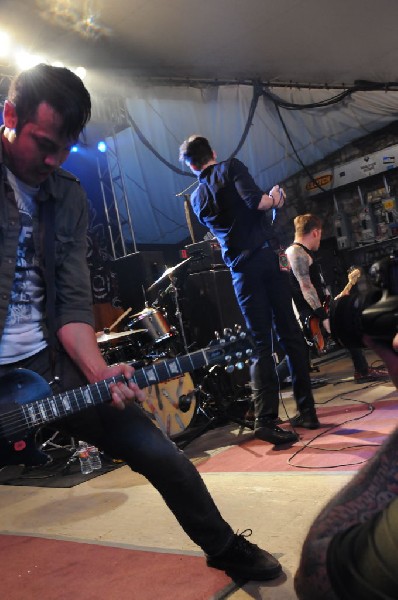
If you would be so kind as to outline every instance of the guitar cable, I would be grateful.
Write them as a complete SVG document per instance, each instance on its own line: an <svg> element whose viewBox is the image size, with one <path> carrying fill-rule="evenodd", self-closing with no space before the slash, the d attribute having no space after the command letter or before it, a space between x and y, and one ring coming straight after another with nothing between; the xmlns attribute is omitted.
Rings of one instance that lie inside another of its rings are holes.
<svg viewBox="0 0 398 600"><path fill-rule="evenodd" d="M349 401L351 403L355 403L363 405L367 408L367 412L357 417L349 418L339 423L327 427L317 434L305 442L301 442L301 446L287 460L288 464L296 468L311 469L315 469L319 470L360 465L368 461L370 457L356 462L340 463L329 465L304 465L293 464L292 460L307 449L328 452L340 452L355 449L369 447L379 447L383 444L368 443L352 444L334 449L310 445L316 440L328 434L332 431L339 428L348 423L358 421L363 419L374 412L375 408L373 404L365 401L349 397L345 398L348 394L362 390L375 387L380 382L373 382L360 388L355 388L348 390L342 394L337 394L328 399L323 402L316 402L317 405L324 405L338 398Z"/></svg>
<svg viewBox="0 0 398 600"><path fill-rule="evenodd" d="M343 464L339 463L331 465L299 465L292 462L296 457L307 449L328 452L340 452L359 448L370 447L380 448L381 444L367 443L354 444L334 449L315 446L311 445L314 441L328 434L335 429L339 429L345 424L356 421L361 420L374 412L375 408L373 404L365 401L353 398L344 397L352 393L374 387L380 382L372 382L360 388L355 388L348 390L342 394L336 394L330 398L322 402L315 402L315 405L325 405L338 398L355 403L363 405L367 408L367 412L358 417L353 417L336 424L329 426L318 433L305 442L301 441L300 433L295 429L291 422L292 417L290 416L282 394L281 383L277 368L277 355L274 348L274 339L272 335L272 354L274 362L275 371L278 381L279 399L291 428L293 432L297 434L300 447L287 459L287 463L295 468L314 469L318 470L352 466L358 466L368 461L370 457L356 462L345 463Z"/></svg>

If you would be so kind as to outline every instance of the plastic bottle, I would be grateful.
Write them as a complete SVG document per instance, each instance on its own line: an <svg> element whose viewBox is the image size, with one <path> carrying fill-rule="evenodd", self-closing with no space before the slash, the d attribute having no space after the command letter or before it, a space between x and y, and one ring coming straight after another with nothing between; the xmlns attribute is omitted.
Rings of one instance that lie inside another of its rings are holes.
<svg viewBox="0 0 398 600"><path fill-rule="evenodd" d="M78 455L80 463L81 473L84 474L88 474L93 471L93 467L90 459L88 446L85 442L79 441Z"/></svg>
<svg viewBox="0 0 398 600"><path fill-rule="evenodd" d="M94 446L88 446L89 459L93 470L101 469L102 467L102 463L100 454L98 449Z"/></svg>

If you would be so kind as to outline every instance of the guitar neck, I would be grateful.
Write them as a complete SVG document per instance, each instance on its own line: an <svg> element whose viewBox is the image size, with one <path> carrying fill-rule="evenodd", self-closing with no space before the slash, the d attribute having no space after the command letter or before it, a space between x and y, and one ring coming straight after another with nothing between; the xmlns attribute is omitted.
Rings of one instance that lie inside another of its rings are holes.
<svg viewBox="0 0 398 600"><path fill-rule="evenodd" d="M124 376L119 376L75 389L36 401L21 405L20 409L23 414L27 427L32 428L54 421L65 416L73 414L92 406L111 401L110 384L125 380ZM197 369L217 360L217 355L222 357L222 351L203 349L190 354L166 360L159 363L154 363L136 371L132 379L141 389L154 384L159 383Z"/></svg>
<svg viewBox="0 0 398 600"><path fill-rule="evenodd" d="M339 295L344 295L349 293L354 285L354 283L348 282Z"/></svg>

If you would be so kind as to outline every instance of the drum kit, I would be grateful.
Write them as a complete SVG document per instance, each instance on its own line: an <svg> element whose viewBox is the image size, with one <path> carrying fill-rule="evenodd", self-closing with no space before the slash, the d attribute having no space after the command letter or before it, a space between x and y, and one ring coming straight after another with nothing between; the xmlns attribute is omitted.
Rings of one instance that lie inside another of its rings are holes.
<svg viewBox="0 0 398 600"><path fill-rule="evenodd" d="M161 291L150 307L146 301L143 309L132 315L129 307L118 319L107 328L96 333L98 345L108 365L112 365L122 362L129 362L137 369L158 363L163 360L189 353L186 340L176 284L176 273L190 258L167 270L145 291L149 292L158 287ZM193 377L197 379L197 373L186 373L175 377L171 377L162 382L151 384L145 388L146 398L143 404L143 408L158 427L167 435L176 440L190 427L195 416L200 415L204 421L203 431L214 422L214 405L209 401L209 397L201 383L209 378L208 373L203 376L201 381L194 381ZM161 301L168 294L172 295L175 311L175 325L170 324L167 312ZM122 321L125 327L123 331L113 331ZM166 290L160 288L164 283L169 283Z"/></svg>
<svg viewBox="0 0 398 600"><path fill-rule="evenodd" d="M146 301L143 310L131 315L131 308L127 309L116 321L102 331L96 333L97 343L108 365L112 365L122 362L131 363L136 369L178 354L181 349L188 353L179 304L175 275L177 270L190 259L186 259L172 268L168 268L145 292L150 292L163 284L168 283L167 290L159 294L163 298L166 292L173 296L178 326L171 325L165 308L161 306L158 297L150 307ZM168 436L173 437L185 431L189 426L197 410L196 389L190 374L186 373L180 376L171 378L161 383L152 384L145 388L146 398L142 407L154 421ZM126 325L124 331L112 331L122 322Z"/></svg>

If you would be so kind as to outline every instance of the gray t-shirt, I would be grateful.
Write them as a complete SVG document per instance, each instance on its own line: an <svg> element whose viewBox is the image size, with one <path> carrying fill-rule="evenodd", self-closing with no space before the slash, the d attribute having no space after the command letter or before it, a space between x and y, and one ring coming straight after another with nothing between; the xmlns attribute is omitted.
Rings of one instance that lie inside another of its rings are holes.
<svg viewBox="0 0 398 600"><path fill-rule="evenodd" d="M15 177L10 171L6 169L8 181L14 192L17 205L19 209L21 226L18 245L15 275L4 331L0 345L0 364L6 364L24 359L37 353L47 345L45 341L41 324L43 316L45 293L43 275L35 253L33 237L33 217L38 209L36 198L39 188L31 187Z"/></svg>

